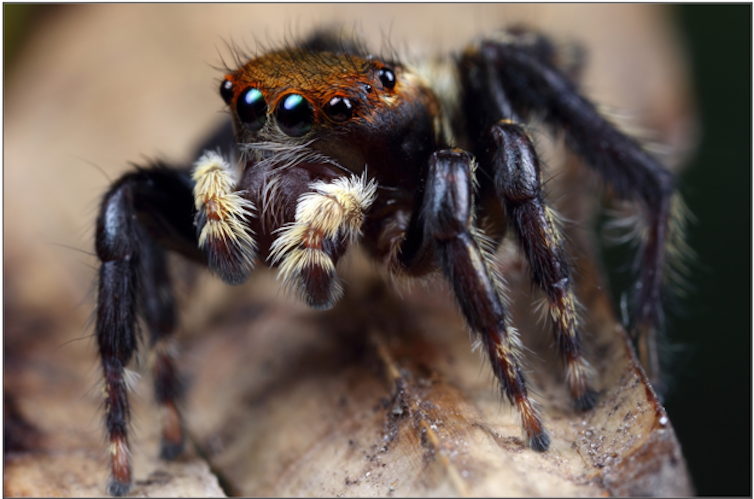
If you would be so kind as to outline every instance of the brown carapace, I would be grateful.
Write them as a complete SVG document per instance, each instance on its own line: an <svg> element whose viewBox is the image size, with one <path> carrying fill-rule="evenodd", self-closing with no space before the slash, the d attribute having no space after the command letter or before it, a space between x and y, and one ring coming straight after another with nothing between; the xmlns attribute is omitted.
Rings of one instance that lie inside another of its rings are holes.
<svg viewBox="0 0 754 499"><path fill-rule="evenodd" d="M560 48L543 36L518 28L476 41L461 54L419 69L371 55L360 42L321 31L296 46L258 56L223 77L219 90L233 121L189 167L151 163L121 176L104 196L97 221L96 249L100 262L96 332L104 375L106 426L111 447L111 496L127 494L132 484L127 435L130 416L126 368L137 346L137 316L144 318L157 358L154 367L155 394L162 413L162 458L170 459L181 453L186 435L178 408L182 390L170 341L176 325L175 303L166 266L166 250L173 250L205 266L229 284L244 282L258 265L276 266L283 284L314 308L329 309L345 291L336 274L337 264L355 240L391 274L409 278L441 273L450 285L469 327L478 335L503 393L518 410L528 445L535 451L547 451L551 441L531 396L521 365L521 345L508 317L494 252L508 226L513 230L531 270L532 281L547 297L551 326L576 408L588 411L597 401L588 364L582 354L581 327L566 242L558 230L557 216L543 194L543 176L536 150L522 123L534 115L542 118L588 166L597 172L618 198L635 204L645 214L630 323L651 358L655 349L650 339L663 322L661 299L665 285L670 242L681 244L682 207L673 176L635 141L619 131L577 90L574 66L564 66ZM495 228L485 234L476 221L484 220Z"/></svg>

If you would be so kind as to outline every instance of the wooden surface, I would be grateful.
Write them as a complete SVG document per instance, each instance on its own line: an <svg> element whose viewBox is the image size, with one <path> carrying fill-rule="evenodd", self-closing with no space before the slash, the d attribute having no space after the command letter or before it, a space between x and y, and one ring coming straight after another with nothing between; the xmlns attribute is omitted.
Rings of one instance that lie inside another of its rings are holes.
<svg viewBox="0 0 754 499"><path fill-rule="evenodd" d="M585 306L590 357L599 376L600 402L595 410L582 414L574 412L546 330L535 312L524 265L510 246L500 251L500 260L511 291L513 317L527 347L528 370L554 440L550 451L539 455L524 447L514 411L500 397L486 363L472 349L466 329L442 282L395 291L355 254L340 270L347 279L346 298L331 312L314 312L284 296L268 271L242 287L230 288L177 262L176 268L182 301L181 366L191 384L185 414L192 441L188 454L172 464L156 460L158 425L148 374L138 382L134 398L134 496L293 495L404 496L489 495L689 495L693 490L670 422L634 360L594 266L590 222L595 196L572 159L555 149L546 158L558 180L547 185L566 217L579 260L579 296ZM96 351L87 322L93 308L94 257L54 245L61 244L89 251L98 196L112 178L143 154L186 161L196 142L222 119L216 85L223 37L254 46L254 39L280 41L287 32L304 33L312 23L338 19L360 25L378 49L382 30L394 45L404 43L415 52L455 49L480 32L518 21L584 42L591 57L584 88L600 102L632 111L636 122L650 126L675 153L667 159L676 164L690 146L694 128L682 57L660 7L647 5L508 6L152 5L85 5L63 10L25 49L16 68L6 76L5 155L5 495L94 496L104 493L107 471L98 400ZM143 353L137 371L148 372L149 356Z"/></svg>

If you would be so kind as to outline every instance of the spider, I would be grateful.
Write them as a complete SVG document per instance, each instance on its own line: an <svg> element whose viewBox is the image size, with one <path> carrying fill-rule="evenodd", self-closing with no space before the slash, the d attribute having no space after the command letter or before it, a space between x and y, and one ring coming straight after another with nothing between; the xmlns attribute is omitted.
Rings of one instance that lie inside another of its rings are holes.
<svg viewBox="0 0 754 499"><path fill-rule="evenodd" d="M598 399L589 366L583 354L582 333L566 243L557 224L558 216L544 197L541 161L524 124L535 115L564 137L566 145L600 176L615 198L635 204L644 216L630 326L651 355L653 335L663 324L661 301L667 273L667 259L682 236L683 214L674 176L636 142L613 126L578 90L577 81L582 59L546 37L523 28L513 28L476 41L458 55L421 69L390 59L373 57L362 42L322 29L298 44L255 57L226 72L218 90L232 117L232 130L220 134L192 165L176 166L157 161L134 169L115 181L103 198L96 224L96 252L101 261L95 327L104 379L105 419L111 454L110 496L126 495L132 483L128 443L129 408L126 370L137 346L138 316L146 323L156 358L153 373L162 431L161 457L170 460L182 452L186 433L177 407L183 392L169 340L176 327L175 303L166 266L167 249L204 265L228 284L242 283L259 264L277 268L281 282L313 308L328 309L344 294L335 266L356 241L393 276L416 279L439 272L447 280L470 329L479 336L503 395L517 408L529 448L544 453L551 443L521 367L521 343L507 316L503 281L496 269L494 251L510 226L529 265L533 284L545 293L557 350L564 363L567 385L578 409L590 410Z"/></svg>

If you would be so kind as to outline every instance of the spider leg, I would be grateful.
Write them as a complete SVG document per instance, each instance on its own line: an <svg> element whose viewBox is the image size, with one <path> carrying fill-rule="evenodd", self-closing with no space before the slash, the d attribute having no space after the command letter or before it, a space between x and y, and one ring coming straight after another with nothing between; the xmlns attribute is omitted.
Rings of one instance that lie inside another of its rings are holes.
<svg viewBox="0 0 754 499"><path fill-rule="evenodd" d="M155 392L163 413L162 456L172 457L182 448L184 432L175 406L181 390L172 355L165 345L175 326L175 306L167 272L163 247L177 251L195 261L205 262L197 248L195 231L192 221L192 182L186 172L159 164L127 173L114 183L104 197L97 220L96 251L100 260L96 332L104 378L105 418L111 453L111 480L107 488L110 495L125 495L130 489L132 481L128 444L128 426L130 419L126 368L136 350L138 333L137 312L142 314L151 332L151 340L157 351L155 366Z"/></svg>
<svg viewBox="0 0 754 499"><path fill-rule="evenodd" d="M528 443L533 450L544 451L549 448L550 439L533 402L529 397L520 359L521 346L516 331L507 325L505 308L502 296L502 282L492 270L492 255L485 250L480 234L473 221L473 172L475 167L473 157L468 153L456 149L438 151L431 157L428 179L424 190L421 211L415 210L404 240L405 250L397 255L406 268L423 261L427 252L433 249L439 259L442 270L452 287L461 309L471 329L480 334L495 375L501 384L502 392L519 411Z"/></svg>
<svg viewBox="0 0 754 499"><path fill-rule="evenodd" d="M481 137L485 127L502 119L519 120L517 115L528 117L536 114L564 135L567 145L597 172L618 198L636 203L642 207L646 230L642 231L642 240L636 263L637 279L632 291L631 331L638 337L642 360L655 384L659 381L659 366L654 338L665 322L661 303L669 274L665 255L677 255L683 252L684 205L676 190L675 178L635 140L621 132L602 115L593 104L581 95L567 72L559 68L557 47L543 36L520 30L503 34L499 39L484 40L467 50L459 63L467 92L467 113L476 108L483 116L472 132ZM481 93L475 98L469 98L476 90Z"/></svg>
<svg viewBox="0 0 754 499"><path fill-rule="evenodd" d="M492 155L491 164L494 171L495 189L499 198L504 200L507 212L522 248L530 264L532 280L546 293L558 350L566 365L566 371L572 395L581 409L586 410L594 407L596 395L590 385L588 377L589 368L582 355L582 345L576 299L573 288L565 246L556 223L556 215L553 209L547 205L542 190L542 180L538 156L532 142L521 126L504 121L494 125L491 130Z"/></svg>
<svg viewBox="0 0 754 499"><path fill-rule="evenodd" d="M366 175L353 175L349 178L343 177L330 182L316 181L309 186L311 190L301 195L298 200L294 222L282 228L271 246L270 260L274 264L279 264L279 275L285 287L295 290L311 307L319 309L330 309L342 294L342 288L335 272L335 266L351 242L358 238L364 219L364 215L375 199L376 185L374 181L368 182Z"/></svg>
<svg viewBox="0 0 754 499"><path fill-rule="evenodd" d="M184 388L175 364L177 353L171 338L177 324L175 300L167 267L166 252L150 237L140 237L142 246L139 255L140 269L138 295L138 305L150 333L150 345L155 353L153 369L153 378L156 401L160 410L162 433L160 456L164 459L171 460L182 452L184 445L184 436L183 425L177 405L182 401Z"/></svg>

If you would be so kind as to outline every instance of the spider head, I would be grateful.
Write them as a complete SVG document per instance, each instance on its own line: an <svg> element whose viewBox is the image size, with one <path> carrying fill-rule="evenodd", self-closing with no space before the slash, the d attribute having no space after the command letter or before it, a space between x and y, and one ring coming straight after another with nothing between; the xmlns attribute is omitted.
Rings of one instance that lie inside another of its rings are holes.
<svg viewBox="0 0 754 499"><path fill-rule="evenodd" d="M247 168L280 169L299 167L313 171L323 178L362 173L365 169L381 183L394 184L420 178L420 170L435 147L440 119L438 101L422 80L400 64L386 63L373 58L300 49L286 49L253 59L236 71L225 76L220 86L221 95L231 111L240 148L246 155Z"/></svg>

